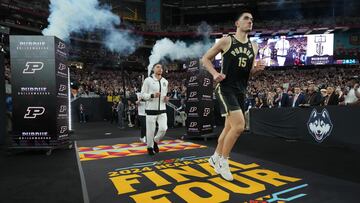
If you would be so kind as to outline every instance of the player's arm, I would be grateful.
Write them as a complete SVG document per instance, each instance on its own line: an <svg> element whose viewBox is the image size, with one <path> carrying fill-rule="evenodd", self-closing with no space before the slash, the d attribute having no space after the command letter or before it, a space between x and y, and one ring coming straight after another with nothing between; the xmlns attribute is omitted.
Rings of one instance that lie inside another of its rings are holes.
<svg viewBox="0 0 360 203"><path fill-rule="evenodd" d="M201 60L202 64L206 69L214 78L214 80L218 82L223 80L224 78L225 80L225 75L220 73L216 71L212 62L217 54L221 52L227 48L227 46L229 46L231 40L229 36L228 37L224 37L219 40L212 48L208 50L202 58Z"/></svg>
<svg viewBox="0 0 360 203"><path fill-rule="evenodd" d="M250 71L250 75L251 77L255 76L259 73L264 70L265 66L263 62L264 61L260 59L257 63L256 61L256 57L258 53L259 48L257 43L256 42L252 42L252 44L255 56L254 57L251 70Z"/></svg>
<svg viewBox="0 0 360 203"><path fill-rule="evenodd" d="M166 81L166 85L164 89L165 94L166 93L164 98L164 102L167 103L169 101L170 97L168 95L168 81Z"/></svg>
<svg viewBox="0 0 360 203"><path fill-rule="evenodd" d="M142 86L141 91L141 98L146 101L149 100L154 97L149 91L149 80L145 79Z"/></svg>

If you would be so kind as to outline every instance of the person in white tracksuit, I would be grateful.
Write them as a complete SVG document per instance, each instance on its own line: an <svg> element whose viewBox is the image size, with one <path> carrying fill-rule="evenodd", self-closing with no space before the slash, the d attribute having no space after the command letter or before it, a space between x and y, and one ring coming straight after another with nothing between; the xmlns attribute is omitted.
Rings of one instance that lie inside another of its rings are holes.
<svg viewBox="0 0 360 203"><path fill-rule="evenodd" d="M164 136L167 130L167 123L166 104L170 98L167 96L168 90L168 81L162 77L163 69L161 64L158 63L153 66L153 71L154 73L144 80L141 91L141 95L142 99L146 101L145 111L146 113L146 132L147 148L149 156L159 152L158 143ZM156 126L156 121L158 124L158 131L155 137L154 137Z"/></svg>

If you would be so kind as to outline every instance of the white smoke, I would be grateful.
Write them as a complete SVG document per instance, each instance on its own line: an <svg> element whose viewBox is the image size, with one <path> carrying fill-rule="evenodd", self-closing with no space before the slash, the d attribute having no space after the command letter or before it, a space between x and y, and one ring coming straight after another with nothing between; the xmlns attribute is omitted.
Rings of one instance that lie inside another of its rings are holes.
<svg viewBox="0 0 360 203"><path fill-rule="evenodd" d="M159 62L165 58L169 58L171 60L177 60L189 58L194 58L201 57L213 45L209 39L210 35L212 31L210 26L203 21L197 29L197 34L203 36L205 40L188 45L183 41L178 40L174 42L167 38L162 39L157 41L156 42L152 50L149 59L148 72L149 76L154 65Z"/></svg>
<svg viewBox="0 0 360 203"><path fill-rule="evenodd" d="M121 23L120 17L111 12L111 8L107 6L101 6L97 0L50 0L50 15L48 19L49 25L46 29L43 30L43 35L57 36L59 38L63 40L68 40L71 33L80 33L86 31L91 32L97 29L102 29L106 30L104 42L107 48L122 54L131 54L135 49L135 45L139 44L140 38L133 37L128 31L122 31L114 27L117 26Z"/></svg>

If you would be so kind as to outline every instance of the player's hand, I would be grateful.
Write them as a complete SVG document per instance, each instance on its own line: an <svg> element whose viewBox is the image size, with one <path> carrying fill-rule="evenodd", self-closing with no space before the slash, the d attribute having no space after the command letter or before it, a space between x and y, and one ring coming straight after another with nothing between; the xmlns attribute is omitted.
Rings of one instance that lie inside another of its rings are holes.
<svg viewBox="0 0 360 203"><path fill-rule="evenodd" d="M166 96L164 98L164 102L167 103L169 101L170 97Z"/></svg>
<svg viewBox="0 0 360 203"><path fill-rule="evenodd" d="M213 76L214 81L219 82L220 82L226 78L226 76L224 74L220 73L215 73Z"/></svg>
<svg viewBox="0 0 360 203"><path fill-rule="evenodd" d="M160 92L156 92L155 94L154 92L154 98L159 98L160 96Z"/></svg>

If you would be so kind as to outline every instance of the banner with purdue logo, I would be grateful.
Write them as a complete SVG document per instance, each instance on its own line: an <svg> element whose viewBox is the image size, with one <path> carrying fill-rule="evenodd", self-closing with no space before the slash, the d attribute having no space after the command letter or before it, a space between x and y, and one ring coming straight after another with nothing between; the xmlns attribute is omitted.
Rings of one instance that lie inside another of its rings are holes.
<svg viewBox="0 0 360 203"><path fill-rule="evenodd" d="M10 39L12 78L17 80L12 80L13 110L13 135L12 142L14 146L54 146L68 141L68 121L69 117L68 112L68 69L66 62L68 55L68 49L65 43L54 37L46 36L11 36Z"/></svg>
<svg viewBox="0 0 360 203"><path fill-rule="evenodd" d="M213 83L211 75L205 70L200 67L198 58L187 62L186 66L188 74L187 81L187 101L186 106L187 120L186 124L187 128L187 136L197 136L208 133L211 133L213 129L212 119L213 105L212 101L213 97Z"/></svg>

